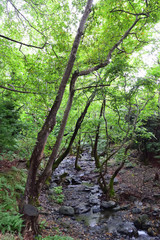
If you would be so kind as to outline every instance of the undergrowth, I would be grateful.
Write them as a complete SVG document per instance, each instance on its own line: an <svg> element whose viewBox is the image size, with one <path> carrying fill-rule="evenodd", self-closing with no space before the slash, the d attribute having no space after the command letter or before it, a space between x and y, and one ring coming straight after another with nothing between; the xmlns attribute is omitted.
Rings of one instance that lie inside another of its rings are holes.
<svg viewBox="0 0 160 240"><path fill-rule="evenodd" d="M39 236L35 239L39 240L43 240L41 239L46 240L73 240L73 238L68 236L62 236L56 235L54 236L48 236L44 238L43 238L40 236Z"/></svg>
<svg viewBox="0 0 160 240"><path fill-rule="evenodd" d="M20 232L22 227L22 221L21 216L18 211L18 206L17 201L20 197L21 193L23 195L26 178L26 175L25 170L20 170L14 167L9 171L5 172L0 172L0 217L1 215L0 222L0 229L1 233L10 232Z"/></svg>

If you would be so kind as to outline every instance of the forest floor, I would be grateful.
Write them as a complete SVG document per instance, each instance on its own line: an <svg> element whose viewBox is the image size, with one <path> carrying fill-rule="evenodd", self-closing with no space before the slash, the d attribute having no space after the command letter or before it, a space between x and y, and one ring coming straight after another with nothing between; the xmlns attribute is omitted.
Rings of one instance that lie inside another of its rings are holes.
<svg viewBox="0 0 160 240"><path fill-rule="evenodd" d="M143 239L160 239L160 178L160 161L153 161L145 165L141 162L137 161L137 159L133 154L123 169L121 170L116 178L115 186L114 187L116 195L113 199L120 207L129 206L128 210L118 213L123 220L131 222L134 222L135 219L144 214L147 214L148 220L151 224L150 229L151 236L147 236ZM68 216L60 215L58 211L60 206L52 201L48 200L47 195L49 191L47 189L41 197L41 203L47 215L41 215L41 219L46 220L47 228L43 230L43 236L50 234L51 235L61 234L70 236L76 240L79 239L89 240L126 239L131 239L133 238L120 236L115 237L113 233L106 230L106 227L108 219L102 219L91 226L90 227L82 217L81 221L77 221L77 218ZM74 169L74 157L70 156L60 167L58 171L54 173L54 175L63 173L64 166L66 168L65 172L71 173L70 179L74 182L71 188L65 183L67 179L62 183L63 189L63 193L65 196L64 201L62 205L76 206L77 205L84 202L88 199L87 192L84 195L79 187L83 181L89 184L97 184L97 178L98 174L94 169L94 161L87 161L88 157L80 159L79 164L81 166L82 170L78 172ZM107 176L111 176L117 167L117 165L114 160L108 168ZM103 195L100 197L101 201L105 199ZM141 212L136 212L135 209L137 209ZM58 175L53 179L53 183ZM142 239L142 237L137 238Z"/></svg>
<svg viewBox="0 0 160 240"><path fill-rule="evenodd" d="M75 240L114 240L118 239L123 240L132 238L119 235L116 238L113 233L106 230L108 219L101 219L101 221L97 221L93 226L87 225L84 220L78 221L75 216L67 216L59 214L59 209L61 205L74 206L77 204L85 202L88 198L87 194L91 193L86 191L84 196L78 187L85 183L86 184L92 184L97 187L97 180L98 172L95 171L94 163L93 159L91 160L88 155L80 159L79 164L82 168L78 173L74 168L74 162L75 158L73 156L69 156L54 174L51 185L55 186L55 181L60 173L68 172L68 176L61 184L63 188L64 200L62 204L60 205L50 200L49 195L51 189L44 189L44 190L40 197L41 209L40 219L42 230L42 240L47 236L61 235L59 236L70 236ZM139 216L147 213L148 218L151 223L151 236L137 239L160 239L160 161L153 161L145 165L142 162L138 161L136 156L130 156L129 160L122 170L118 173L114 187L116 195L113 199L120 207L129 206L129 208L125 211L118 213L125 221L132 222ZM4 171L6 172L13 166L19 166L17 161L10 163L7 161L0 161L0 171ZM117 167L117 163L113 161L109 164L107 176L111 176ZM68 180L72 180L72 187L69 188ZM100 201L104 200L104 196L100 195ZM140 212L133 211L134 208L140 209Z"/></svg>

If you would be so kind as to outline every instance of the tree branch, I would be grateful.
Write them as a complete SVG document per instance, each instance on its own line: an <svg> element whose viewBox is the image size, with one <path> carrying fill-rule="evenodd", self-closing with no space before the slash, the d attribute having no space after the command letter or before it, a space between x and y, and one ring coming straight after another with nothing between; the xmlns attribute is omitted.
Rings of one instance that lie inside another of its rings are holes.
<svg viewBox="0 0 160 240"><path fill-rule="evenodd" d="M44 37L46 38L46 36L32 25L26 17L18 10L11 0L8 0L13 7L17 13L18 14L19 14L24 18L27 23L28 21L29 26L39 33Z"/></svg>
<svg viewBox="0 0 160 240"><path fill-rule="evenodd" d="M35 92L22 91L14 89L8 88L4 86L0 85L0 89L1 88L11 91L20 93L31 94L40 94Z"/></svg>
<svg viewBox="0 0 160 240"><path fill-rule="evenodd" d="M127 30L121 38L110 50L107 57L106 61L103 62L93 67L86 70L81 70L83 71L79 72L79 76L82 76L87 75L95 71L99 70L99 69L104 67L108 65L110 62L112 55L112 54L117 47L122 43L124 39L128 36L130 32L135 26L140 19L140 17L139 19L136 15L136 19L129 29Z"/></svg>
<svg viewBox="0 0 160 240"><path fill-rule="evenodd" d="M24 46L35 48L39 49L43 49L46 45L47 43L46 41L42 47L40 47L33 45L24 43L10 38L5 36L1 34L0 33L0 37L3 38L4 38L10 41L20 44Z"/></svg>
<svg viewBox="0 0 160 240"><path fill-rule="evenodd" d="M80 88L75 89L75 91L80 90L88 89L92 88L96 88L101 87L110 86L110 84L102 84L98 85L94 85Z"/></svg>

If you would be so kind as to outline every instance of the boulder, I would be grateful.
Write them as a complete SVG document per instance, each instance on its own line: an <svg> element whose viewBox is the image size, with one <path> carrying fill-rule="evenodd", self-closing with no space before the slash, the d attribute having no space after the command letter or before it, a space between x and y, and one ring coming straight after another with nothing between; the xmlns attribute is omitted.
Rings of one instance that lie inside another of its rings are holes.
<svg viewBox="0 0 160 240"><path fill-rule="evenodd" d="M116 207L116 202L112 201L107 201L109 202L103 201L102 200L101 207L102 207L106 209L111 209L115 207Z"/></svg>
<svg viewBox="0 0 160 240"><path fill-rule="evenodd" d="M59 209L59 213L63 215L73 216L75 212L74 210L75 209L70 206L61 206Z"/></svg>
<svg viewBox="0 0 160 240"><path fill-rule="evenodd" d="M136 228L133 224L134 223L128 222L123 222L125 223L120 223L117 229L117 232L123 235L125 235L131 237L136 237L138 236L138 232Z"/></svg>

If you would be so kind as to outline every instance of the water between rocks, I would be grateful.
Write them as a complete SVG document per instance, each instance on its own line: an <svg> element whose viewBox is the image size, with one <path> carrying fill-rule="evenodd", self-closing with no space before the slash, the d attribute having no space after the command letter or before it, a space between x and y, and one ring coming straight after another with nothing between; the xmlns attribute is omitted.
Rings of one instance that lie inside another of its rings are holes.
<svg viewBox="0 0 160 240"><path fill-rule="evenodd" d="M97 231L101 232L106 231L115 235L115 239L120 239L125 236L125 239L129 239L146 240L152 239L158 240L160 237L153 237L149 236L146 232L142 230L138 230L133 223L126 220L125 216L128 212L128 206L126 206L122 209L118 206L114 206L114 208L107 210L101 206L101 199L102 192L96 182L96 178L97 174L95 170L94 162L89 153L87 152L83 154L79 162L82 169L82 171L77 172L74 168L74 157L67 157L60 165L53 174L50 189L50 191L62 181L64 185L63 190L65 197L63 204L64 206L68 206L74 209L75 214L72 216L72 220L77 221L83 224L91 229L91 231ZM117 180L115 180L115 184L117 184Z"/></svg>

